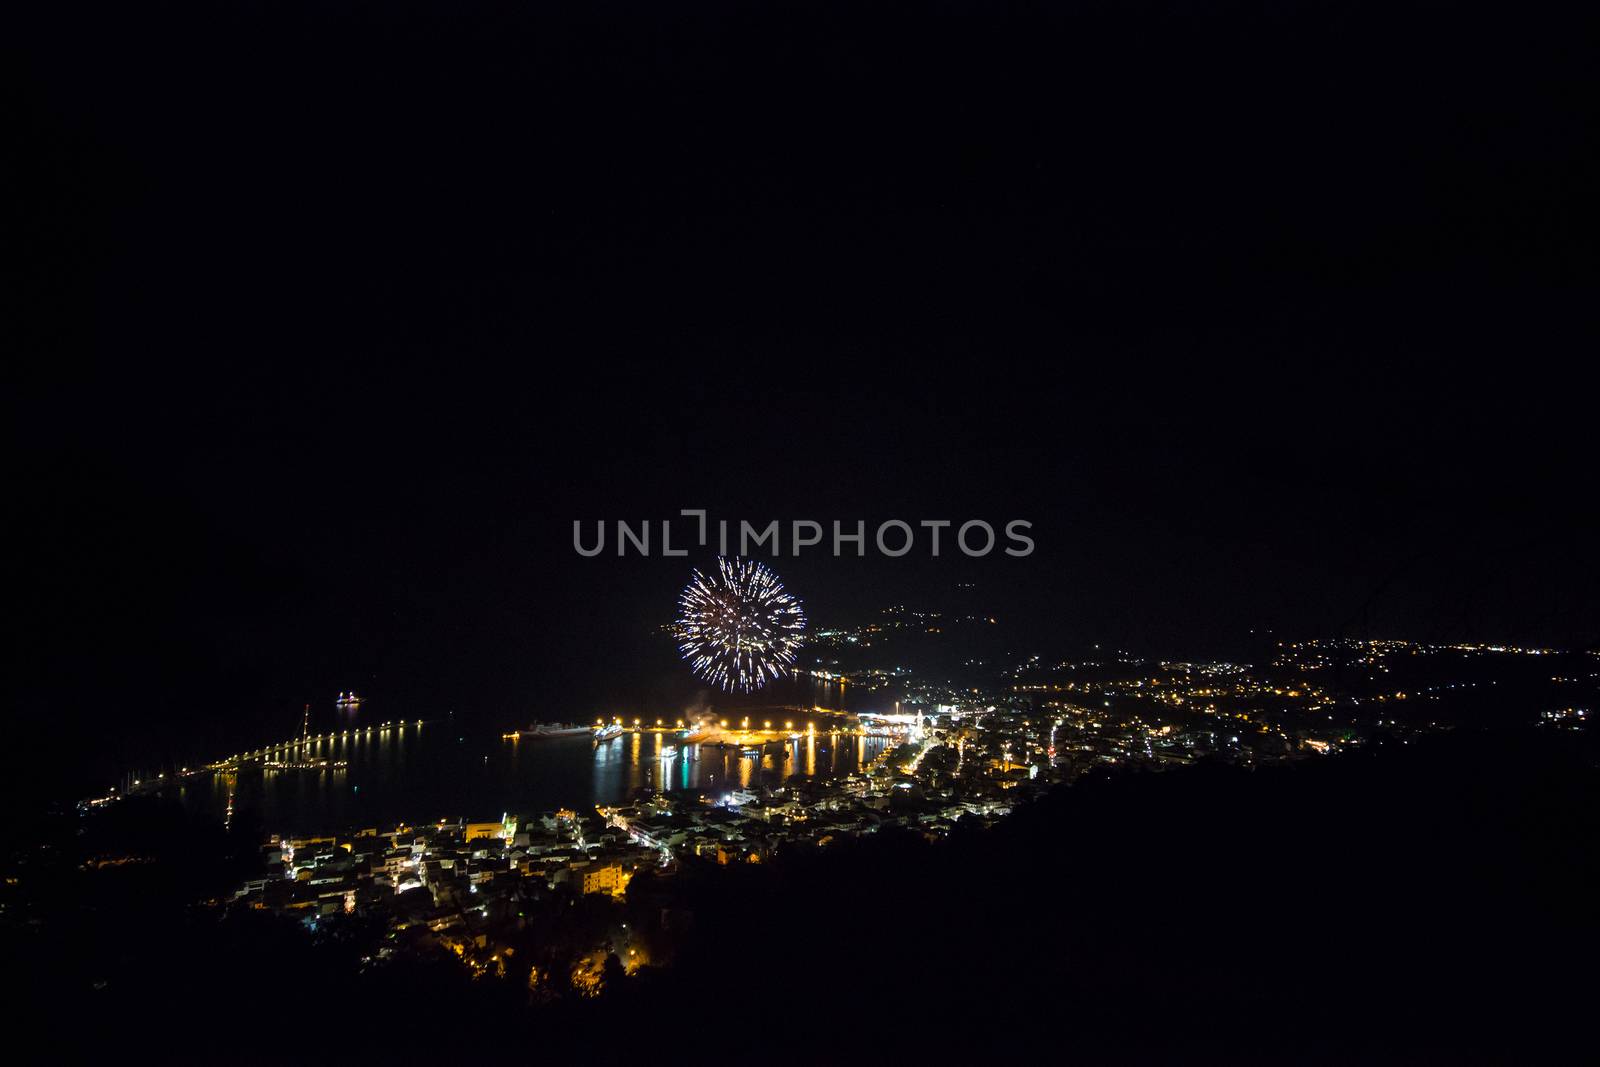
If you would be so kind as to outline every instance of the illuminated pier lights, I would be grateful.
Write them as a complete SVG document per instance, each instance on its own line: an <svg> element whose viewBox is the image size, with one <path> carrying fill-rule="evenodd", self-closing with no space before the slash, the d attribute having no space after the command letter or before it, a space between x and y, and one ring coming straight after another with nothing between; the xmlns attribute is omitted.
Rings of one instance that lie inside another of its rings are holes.
<svg viewBox="0 0 1600 1067"><path fill-rule="evenodd" d="M818 733L884 737L915 741L929 735L923 712L901 712L897 703L895 712L846 714L817 706L807 715L775 719L746 716L697 720L676 719L612 716L609 720L604 716L594 719L594 737L598 743L623 734L677 733L684 743L768 744L784 741L798 741L813 737ZM516 735L506 734L510 741ZM817 718L824 720L818 727Z"/></svg>

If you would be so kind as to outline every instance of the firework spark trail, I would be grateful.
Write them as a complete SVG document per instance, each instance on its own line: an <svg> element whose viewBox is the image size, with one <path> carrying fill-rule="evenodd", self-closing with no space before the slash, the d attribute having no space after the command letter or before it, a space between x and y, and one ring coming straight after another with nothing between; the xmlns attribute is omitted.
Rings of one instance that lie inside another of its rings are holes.
<svg viewBox="0 0 1600 1067"><path fill-rule="evenodd" d="M679 650L697 675L727 691L752 692L778 676L794 661L806 625L800 602L785 591L782 583L771 570L759 562L738 558L718 557L716 570L708 575L696 569L679 599Z"/></svg>

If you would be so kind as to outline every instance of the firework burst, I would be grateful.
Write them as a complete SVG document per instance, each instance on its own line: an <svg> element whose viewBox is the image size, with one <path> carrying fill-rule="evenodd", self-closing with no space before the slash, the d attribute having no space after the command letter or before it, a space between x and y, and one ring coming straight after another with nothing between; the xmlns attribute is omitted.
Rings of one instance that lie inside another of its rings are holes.
<svg viewBox="0 0 1600 1067"><path fill-rule="evenodd" d="M786 591L777 576L763 564L747 559L718 557L716 570L707 575L696 569L680 597L677 628L680 651L697 675L727 691L751 692L777 677L793 662L806 624L800 602Z"/></svg>

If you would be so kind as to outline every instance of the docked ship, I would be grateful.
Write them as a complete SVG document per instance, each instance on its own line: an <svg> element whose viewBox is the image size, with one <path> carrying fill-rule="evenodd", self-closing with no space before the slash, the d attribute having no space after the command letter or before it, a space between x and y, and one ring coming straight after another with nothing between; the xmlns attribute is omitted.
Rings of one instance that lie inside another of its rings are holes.
<svg viewBox="0 0 1600 1067"><path fill-rule="evenodd" d="M517 732L518 736L525 739L542 739L567 736L576 736L588 733L590 728L586 726L564 723L535 723Z"/></svg>
<svg viewBox="0 0 1600 1067"><path fill-rule="evenodd" d="M614 723L601 726L594 727L594 738L596 742L607 741L622 734L624 728L619 724Z"/></svg>
<svg viewBox="0 0 1600 1067"><path fill-rule="evenodd" d="M298 760L265 760L262 764L263 770L278 771L320 770L343 769L348 767L348 761L316 757Z"/></svg>

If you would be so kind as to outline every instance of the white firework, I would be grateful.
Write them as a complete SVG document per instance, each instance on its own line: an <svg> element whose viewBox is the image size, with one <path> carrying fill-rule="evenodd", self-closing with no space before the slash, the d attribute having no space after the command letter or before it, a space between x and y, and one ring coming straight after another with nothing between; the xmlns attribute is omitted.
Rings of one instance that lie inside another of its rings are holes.
<svg viewBox="0 0 1600 1067"><path fill-rule="evenodd" d="M758 562L740 558L718 557L716 570L708 575L696 569L679 599L679 650L697 675L727 691L751 692L778 677L793 663L803 638L805 619L800 602L784 590L783 584L769 568Z"/></svg>

